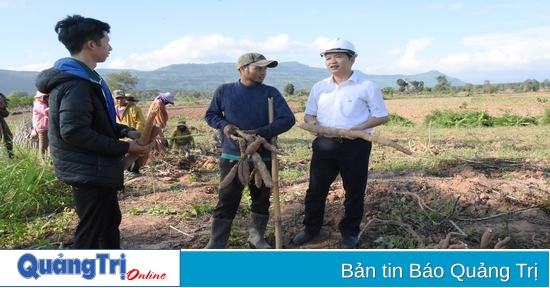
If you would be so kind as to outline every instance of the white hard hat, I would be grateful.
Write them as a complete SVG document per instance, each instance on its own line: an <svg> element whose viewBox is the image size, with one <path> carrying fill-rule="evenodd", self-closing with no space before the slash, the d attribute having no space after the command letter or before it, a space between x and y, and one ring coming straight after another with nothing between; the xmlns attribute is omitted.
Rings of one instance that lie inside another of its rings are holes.
<svg viewBox="0 0 550 288"><path fill-rule="evenodd" d="M344 39L340 38L335 38L325 45L324 51L320 53L321 57L325 56L326 52L327 53L341 52L346 53L352 56L358 56L355 49L354 45L350 42Z"/></svg>

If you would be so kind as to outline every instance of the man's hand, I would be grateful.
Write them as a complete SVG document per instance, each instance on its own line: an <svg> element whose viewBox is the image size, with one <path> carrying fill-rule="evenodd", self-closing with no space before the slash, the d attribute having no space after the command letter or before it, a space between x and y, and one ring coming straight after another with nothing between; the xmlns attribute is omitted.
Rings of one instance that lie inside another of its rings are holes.
<svg viewBox="0 0 550 288"><path fill-rule="evenodd" d="M127 152L131 154L135 154L141 156L139 157L145 156L149 153L152 148L154 144L154 140L143 146L138 143L137 139L132 141L128 143L130 143L130 146Z"/></svg>
<svg viewBox="0 0 550 288"><path fill-rule="evenodd" d="M307 114L305 115L304 116L304 122L309 124L318 125L317 118L316 116ZM324 136L321 134L311 132L309 133L317 137L320 136Z"/></svg>
<svg viewBox="0 0 550 288"><path fill-rule="evenodd" d="M315 133L311 132L309 133L317 137L321 136L325 136L323 134ZM314 122L307 122L305 123L316 125L318 125L317 121L312 121Z"/></svg>
<svg viewBox="0 0 550 288"><path fill-rule="evenodd" d="M230 135L234 135L235 131L235 130L239 129L238 127L232 124L228 124L223 127L223 132L229 139L230 137Z"/></svg>
<svg viewBox="0 0 550 288"><path fill-rule="evenodd" d="M139 138L141 135L141 131L130 131L126 134L128 134L128 138L135 139L139 139Z"/></svg>

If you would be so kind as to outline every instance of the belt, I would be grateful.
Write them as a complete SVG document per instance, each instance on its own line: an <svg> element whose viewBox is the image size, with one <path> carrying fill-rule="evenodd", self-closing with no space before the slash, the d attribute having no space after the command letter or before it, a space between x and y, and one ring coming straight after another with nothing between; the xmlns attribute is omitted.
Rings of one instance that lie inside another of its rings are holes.
<svg viewBox="0 0 550 288"><path fill-rule="evenodd" d="M350 139L339 137L331 137L321 136L321 138L328 140L332 142L344 143L342 142L346 141L353 141Z"/></svg>

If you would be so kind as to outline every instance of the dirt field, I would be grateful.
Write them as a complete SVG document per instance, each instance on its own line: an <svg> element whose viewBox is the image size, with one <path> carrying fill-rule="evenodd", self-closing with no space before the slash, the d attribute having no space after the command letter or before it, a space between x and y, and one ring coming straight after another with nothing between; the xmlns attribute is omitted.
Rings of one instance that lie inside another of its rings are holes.
<svg viewBox="0 0 550 288"><path fill-rule="evenodd" d="M550 168L545 160L510 160L495 158L481 158L459 163L441 163L438 172L424 170L389 172L370 171L365 202L365 214L361 227L358 248L369 249L415 248L457 248L480 249L482 235L490 229L493 233L487 248L493 248L498 241L510 235L509 249L550 249ZM126 188L119 198L123 216L121 227L123 248L155 248L202 249L208 241L210 230L210 214L201 212L203 207L212 207L217 202L218 152L211 150L196 151L191 159L171 154L154 154L147 166L142 169L144 176L126 180ZM308 244L299 247L291 243L291 238L301 231L304 207L304 198L308 183L307 175L293 181L279 179L282 245L283 249L338 249L340 237L337 224L343 215L344 192L341 180L334 181L328 196L324 224L320 234ZM422 123L422 117L437 107L460 109L477 105L492 115L499 115L517 107L514 98L506 98L504 105L479 104L479 98L420 98L403 108L400 101L387 101L388 109L416 123ZM248 226L247 205L242 203L233 226L228 248L247 249ZM186 119L203 119L206 106L179 106L168 108L170 120L185 115ZM546 106L537 102L536 94L530 104L521 103L521 109L514 109L517 115L542 115ZM275 247L274 224L271 220L266 235L269 243ZM70 248L75 225L68 228L63 245ZM301 103L290 102L291 107L301 122ZM498 96L490 99L501 103L504 98ZM302 159L300 165L309 165L309 159ZM21 115L11 115L10 120L15 120ZM522 148L522 143L517 143L516 147Z"/></svg>
<svg viewBox="0 0 550 288"><path fill-rule="evenodd" d="M482 235L489 229L493 232L488 248L493 248L497 242L510 235L511 240L505 248L529 249L550 248L550 219L548 203L544 203L550 189L550 177L547 163L527 160L522 162L493 159L480 159L469 163L443 165L438 175L424 171L390 172L370 172L365 202L366 206L358 247L366 249L413 248L437 248L449 244L451 248L479 249ZM203 205L215 205L217 198L217 188L212 181L217 175L218 153L211 151L204 151L195 154L191 161L181 156L155 155L154 160L142 170L146 175L126 181L126 190L121 196L120 204L123 214L121 229L123 248L158 248L199 249L204 247L208 241L210 228L210 215L204 214L182 216L176 211L197 211ZM308 179L304 177L290 183L280 178L282 244L284 249L339 249L340 234L337 227L343 213L343 190L341 181L337 180L331 188L327 202L324 225L320 235L306 245L298 247L291 242L292 237L301 231L304 206L304 197ZM246 248L248 220L245 206L243 206L233 224L233 229L228 248L241 249ZM176 107L169 109L171 118L182 114L191 119L202 119L206 107ZM267 241L275 247L274 226L272 220L268 226ZM401 115L415 120L419 112L411 110L411 115ZM292 108L297 111L297 103ZM449 241L444 243L446 236Z"/></svg>

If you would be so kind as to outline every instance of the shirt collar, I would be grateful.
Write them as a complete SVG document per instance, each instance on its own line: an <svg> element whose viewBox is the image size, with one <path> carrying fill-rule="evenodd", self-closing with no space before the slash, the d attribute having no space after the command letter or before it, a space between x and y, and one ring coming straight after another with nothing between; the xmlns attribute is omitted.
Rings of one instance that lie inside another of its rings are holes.
<svg viewBox="0 0 550 288"><path fill-rule="evenodd" d="M353 71L352 72L352 73L348 79L345 81L351 81L357 83L358 83L359 79L359 75ZM334 80L332 75L327 79L327 83L330 84L335 84L336 82Z"/></svg>
<svg viewBox="0 0 550 288"><path fill-rule="evenodd" d="M81 66L91 79L97 82L101 81L100 80L100 76L98 74L98 73L91 69L83 62L73 58L73 60L79 64Z"/></svg>

